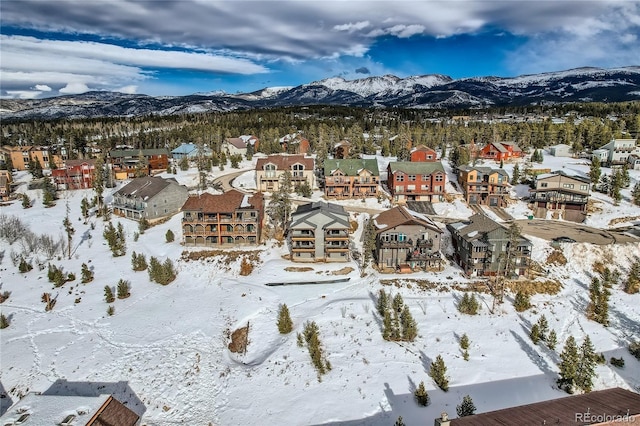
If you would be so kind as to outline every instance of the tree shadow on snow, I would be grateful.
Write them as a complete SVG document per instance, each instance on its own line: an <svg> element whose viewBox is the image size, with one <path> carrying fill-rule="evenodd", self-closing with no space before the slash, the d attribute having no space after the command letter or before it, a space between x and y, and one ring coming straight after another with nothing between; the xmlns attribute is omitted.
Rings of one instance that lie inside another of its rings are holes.
<svg viewBox="0 0 640 426"><path fill-rule="evenodd" d="M96 397L100 395L109 394L126 406L131 410L141 417L146 411L146 407L134 391L132 390L127 381L113 382L72 382L62 379L57 379L42 395L79 396Z"/></svg>
<svg viewBox="0 0 640 426"><path fill-rule="evenodd" d="M526 353L529 358L544 374L551 377L555 375L555 372L551 369L549 365L543 357L538 353L537 349L522 338L519 334L512 330L510 331L516 341L520 346L522 350ZM522 327L526 332L526 329L523 325Z"/></svg>
<svg viewBox="0 0 640 426"><path fill-rule="evenodd" d="M0 416L2 416L13 404L14 403L11 397L6 391L1 381L0 382Z"/></svg>

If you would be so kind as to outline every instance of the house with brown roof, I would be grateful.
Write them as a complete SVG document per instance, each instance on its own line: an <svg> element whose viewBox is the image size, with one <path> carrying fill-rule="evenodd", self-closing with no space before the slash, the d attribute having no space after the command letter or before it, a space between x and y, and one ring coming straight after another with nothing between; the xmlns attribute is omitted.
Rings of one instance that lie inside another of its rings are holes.
<svg viewBox="0 0 640 426"><path fill-rule="evenodd" d="M142 177L136 178L122 188L115 192L113 196L112 206L114 214L135 220L140 220L144 218L151 221L152 220L171 216L177 213L184 204L188 196L188 190L185 186L178 184L174 178L166 179L158 177Z"/></svg>
<svg viewBox="0 0 640 426"><path fill-rule="evenodd" d="M181 209L183 214L182 222L183 244L190 246L204 246L227 247L260 243L264 218L264 198L261 192L252 195L243 193L234 189L223 194L215 195L207 193L189 196Z"/></svg>
<svg viewBox="0 0 640 426"><path fill-rule="evenodd" d="M553 218L558 218L582 223L586 218L588 201L590 196L591 180L587 175L581 172L567 168L537 175L535 179L535 189L530 190L530 200L535 217L545 218L549 215Z"/></svg>
<svg viewBox="0 0 640 426"><path fill-rule="evenodd" d="M389 162L387 169L387 186L394 202L399 203L404 203L408 201L426 201L435 202L444 200L446 179L446 174L441 162Z"/></svg>
<svg viewBox="0 0 640 426"><path fill-rule="evenodd" d="M377 215L372 218L376 231L376 244L374 256L377 265L381 270L390 268L402 270L406 270L405 265L412 270L420 269L424 270L441 269L443 260L440 252L441 242L443 231L427 216L409 209L403 206L398 206Z"/></svg>
<svg viewBox="0 0 640 426"><path fill-rule="evenodd" d="M167 169L169 162L169 153L167 149L162 148L160 149L145 149L137 150L133 149L117 150L110 150L107 161L115 179L122 180L137 177L153 175L154 172L163 171Z"/></svg>
<svg viewBox="0 0 640 426"><path fill-rule="evenodd" d="M221 152L225 152L224 153L229 156L234 155L240 155L246 157L248 148L251 148L252 152L256 152L259 145L259 140L256 136L250 135L241 135L240 137L232 138L227 138L222 142L221 147Z"/></svg>
<svg viewBox="0 0 640 426"><path fill-rule="evenodd" d="M0 425L35 425L86 426L135 426L139 425L140 416L110 395L86 396L51 395L30 392L7 410L0 418Z"/></svg>
<svg viewBox="0 0 640 426"><path fill-rule="evenodd" d="M437 154L435 150L424 145L419 145L415 147L410 151L410 162L433 162L437 161Z"/></svg>
<svg viewBox="0 0 640 426"><path fill-rule="evenodd" d="M514 142L489 142L481 149L479 154L480 158L488 159L492 159L496 161L505 161L514 158L522 157L524 154L520 147Z"/></svg>
<svg viewBox="0 0 640 426"><path fill-rule="evenodd" d="M374 197L378 195L379 175L378 164L376 159L326 159L324 162L324 193L327 198L355 198Z"/></svg>
<svg viewBox="0 0 640 426"><path fill-rule="evenodd" d="M313 158L302 155L277 154L258 159L255 167L256 175L256 186L258 191L263 192L278 192L280 181L285 171L289 171L291 175L293 188L306 182L313 189L316 185L314 168L315 163Z"/></svg>
<svg viewBox="0 0 640 426"><path fill-rule="evenodd" d="M93 182L95 170L95 159L88 159L86 160L66 160L61 168L52 170L52 179L57 188L61 190L87 189L93 187Z"/></svg>
<svg viewBox="0 0 640 426"><path fill-rule="evenodd" d="M464 165L458 168L458 182L462 188L467 203L471 205L484 205L502 207L506 206L506 201L509 191L509 176L505 170L498 168L471 166Z"/></svg>
<svg viewBox="0 0 640 426"><path fill-rule="evenodd" d="M637 423L640 419L640 394L635 392L617 387L578 395L573 395L545 401L524 405L453 419L449 419L446 414L435 420L434 424L440 426L471 426L504 425L534 426L543 425L574 425L578 426L593 425L621 425Z"/></svg>

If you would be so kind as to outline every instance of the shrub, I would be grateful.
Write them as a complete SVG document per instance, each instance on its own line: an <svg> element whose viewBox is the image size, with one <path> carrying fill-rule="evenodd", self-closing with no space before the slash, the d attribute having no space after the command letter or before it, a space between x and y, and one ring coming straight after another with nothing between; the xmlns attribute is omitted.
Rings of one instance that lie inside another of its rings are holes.
<svg viewBox="0 0 640 426"><path fill-rule="evenodd" d="M470 345L470 341L466 333L462 335L462 336L460 339L460 346L463 350L467 350L468 349Z"/></svg>
<svg viewBox="0 0 640 426"><path fill-rule="evenodd" d="M113 291L110 286L105 286L104 289L104 294L106 303L113 303L115 300L114 293L113 295Z"/></svg>
<svg viewBox="0 0 640 426"><path fill-rule="evenodd" d="M531 307L529 295L523 292L519 291L518 291L515 297L514 304L514 306L517 312L522 312L530 308Z"/></svg>
<svg viewBox="0 0 640 426"><path fill-rule="evenodd" d="M32 207L32 203L28 195L26 194L22 194L22 207L25 209Z"/></svg>
<svg viewBox="0 0 640 426"><path fill-rule="evenodd" d="M55 305L56 303L56 299L54 298L52 299L50 293L43 293L41 297L42 302L45 303L45 311L51 311Z"/></svg>
<svg viewBox="0 0 640 426"><path fill-rule="evenodd" d="M130 282L126 280L122 279L121 278L118 282L117 287L117 295L118 299L124 299L129 297L130 295Z"/></svg>
<svg viewBox="0 0 640 426"><path fill-rule="evenodd" d="M148 220L144 217L140 219L138 226L139 232L140 234L144 234L146 230L150 228L150 224Z"/></svg>
<svg viewBox="0 0 640 426"><path fill-rule="evenodd" d="M113 316L115 312L115 307L113 305L109 305L107 309L107 313L109 316Z"/></svg>
<svg viewBox="0 0 640 426"><path fill-rule="evenodd" d="M20 273L25 273L31 271L33 268L32 264L29 262L27 262L21 255L20 262L18 268Z"/></svg>
<svg viewBox="0 0 640 426"><path fill-rule="evenodd" d="M278 319L277 323L278 329L281 334L287 334L291 332L293 328L293 324L290 315L289 310L286 304L281 304L278 315Z"/></svg>
<svg viewBox="0 0 640 426"><path fill-rule="evenodd" d="M11 292L7 291L3 291L5 292L0 293L0 303L4 303L10 296Z"/></svg>
<svg viewBox="0 0 640 426"><path fill-rule="evenodd" d="M610 360L611 365L612 365L619 368L624 368L625 364L624 358L620 357L620 358L611 357Z"/></svg>
<svg viewBox="0 0 640 426"><path fill-rule="evenodd" d="M253 270L254 267L247 257L243 257L240 268L240 275L243 276L247 276L251 274Z"/></svg>
<svg viewBox="0 0 640 426"><path fill-rule="evenodd" d="M8 319L4 314L0 314L0 329L4 329L8 327L9 327L10 324Z"/></svg>
<svg viewBox="0 0 640 426"><path fill-rule="evenodd" d="M174 241L175 237L174 233L169 229L168 229L165 235L166 242L169 243Z"/></svg>
<svg viewBox="0 0 640 426"><path fill-rule="evenodd" d="M81 282L83 283L87 283L91 282L94 278L94 274L92 270L90 270L86 263L83 263L81 267Z"/></svg>
<svg viewBox="0 0 640 426"><path fill-rule="evenodd" d="M421 381L414 393L414 397L415 397L417 403L422 406L428 406L430 403L430 398L425 388L424 381Z"/></svg>

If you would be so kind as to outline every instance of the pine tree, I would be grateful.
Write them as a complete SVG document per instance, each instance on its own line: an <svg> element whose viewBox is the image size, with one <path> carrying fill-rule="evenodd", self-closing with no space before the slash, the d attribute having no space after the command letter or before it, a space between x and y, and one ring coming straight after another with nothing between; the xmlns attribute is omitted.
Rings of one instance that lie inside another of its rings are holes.
<svg viewBox="0 0 640 426"><path fill-rule="evenodd" d="M101 155L96 160L94 165L95 169L94 170L92 183L93 189L96 194L96 199L97 203L98 211L102 211L102 204L103 200L102 196L104 189L105 182L104 175L104 161Z"/></svg>
<svg viewBox="0 0 640 426"><path fill-rule="evenodd" d="M363 274L365 268L369 265L374 255L374 252L376 248L376 230L374 221L371 217L368 222L365 231L363 246Z"/></svg>
<svg viewBox="0 0 640 426"><path fill-rule="evenodd" d="M610 295L610 290L606 287L602 286L600 279L593 277L589 290L590 298L591 300L587 308L587 317L607 327L609 322L608 317L608 303Z"/></svg>
<svg viewBox="0 0 640 426"><path fill-rule="evenodd" d="M458 304L458 308L459 312L470 315L476 315L478 312L480 306L474 294L470 296L466 291L462 299Z"/></svg>
<svg viewBox="0 0 640 426"><path fill-rule="evenodd" d="M175 238L174 234L170 229L166 231L165 238L167 243L173 242Z"/></svg>
<svg viewBox="0 0 640 426"><path fill-rule="evenodd" d="M88 267L86 263L83 263L81 267L81 282L83 283L87 283L91 282L94 278L94 273Z"/></svg>
<svg viewBox="0 0 640 426"><path fill-rule="evenodd" d="M395 426L406 426L403 420L402 416L399 416L394 425Z"/></svg>
<svg viewBox="0 0 640 426"><path fill-rule="evenodd" d="M72 244L72 240L75 230L69 218L70 208L67 202L66 209L66 215L63 221L63 225L67 238L68 259L71 259Z"/></svg>
<svg viewBox="0 0 640 426"><path fill-rule="evenodd" d="M391 317L391 314L387 308L384 313L383 322L383 339L386 340L393 340L391 339L393 332L393 325Z"/></svg>
<svg viewBox="0 0 640 426"><path fill-rule="evenodd" d="M33 268L32 264L27 261L24 257L20 256L20 262L18 266L19 272L22 273L26 273L32 270Z"/></svg>
<svg viewBox="0 0 640 426"><path fill-rule="evenodd" d="M273 222L281 229L285 229L285 228L290 216L292 203L291 199L292 185L291 181L292 177L290 172L286 170L281 177L278 190L272 194L271 200L267 208L267 212Z"/></svg>
<svg viewBox="0 0 640 426"><path fill-rule="evenodd" d="M115 312L115 307L113 305L109 305L107 310L107 314L110 316L113 316Z"/></svg>
<svg viewBox="0 0 640 426"><path fill-rule="evenodd" d="M8 326L9 328L10 323L8 319L4 314L0 314L0 329L6 329Z"/></svg>
<svg viewBox="0 0 640 426"><path fill-rule="evenodd" d="M538 319L538 323L540 334L540 339L544 341L546 340L549 329L548 323L546 318L545 315L540 315L542 316Z"/></svg>
<svg viewBox="0 0 640 426"><path fill-rule="evenodd" d="M456 406L456 410L458 417L463 417L470 416L475 414L476 408L469 394L463 397L461 404Z"/></svg>
<svg viewBox="0 0 640 426"><path fill-rule="evenodd" d="M517 312L522 312L530 308L531 306L530 302L530 298L528 294L521 291L517 291L514 301L514 306Z"/></svg>
<svg viewBox="0 0 640 426"><path fill-rule="evenodd" d="M595 364L596 354L592 343L588 335L586 336L579 350L579 356L580 360L576 371L575 382L576 386L586 392L590 392L593 386L593 379L595 375Z"/></svg>
<svg viewBox="0 0 640 426"><path fill-rule="evenodd" d="M430 398L424 384L424 381L421 381L414 393L414 397L415 397L417 403L422 406L428 406L430 403Z"/></svg>
<svg viewBox="0 0 640 426"><path fill-rule="evenodd" d="M448 391L448 378L446 377L446 373L447 369L444 362L443 358L439 355L435 358L435 361L431 363L429 375L430 375L438 387L444 391Z"/></svg>
<svg viewBox="0 0 640 426"><path fill-rule="evenodd" d="M402 310L404 305L404 302L402 297L399 293L394 296L394 297L392 301L392 305L394 313L398 314L403 311Z"/></svg>
<svg viewBox="0 0 640 426"><path fill-rule="evenodd" d="M558 385L569 393L573 393L574 387L576 381L578 369L580 363L580 359L575 339L573 336L569 336L566 341L562 352L560 356L561 361L559 365L559 373L560 377L558 380Z"/></svg>
<svg viewBox="0 0 640 426"><path fill-rule="evenodd" d="M640 182L636 182L631 193L633 205L640 206Z"/></svg>
<svg viewBox="0 0 640 426"><path fill-rule="evenodd" d="M520 172L519 165L517 164L515 164L512 173L511 183L512 185L516 185L519 183L520 179Z"/></svg>
<svg viewBox="0 0 640 426"><path fill-rule="evenodd" d="M27 194L22 194L22 207L25 209L32 207L32 203L31 200Z"/></svg>
<svg viewBox="0 0 640 426"><path fill-rule="evenodd" d="M463 350L465 350L469 349L470 345L470 341L466 333L464 333L461 337L459 342L460 346Z"/></svg>
<svg viewBox="0 0 640 426"><path fill-rule="evenodd" d="M591 164L589 174L590 179L594 186L600 181L601 173L601 163L598 157L593 157L591 161Z"/></svg>
<svg viewBox="0 0 640 426"><path fill-rule="evenodd" d="M555 331L556 330L551 330L548 337L546 341L546 343L549 349L554 350L557 344L557 335Z"/></svg>
<svg viewBox="0 0 640 426"><path fill-rule="evenodd" d="M132 254L132 269L135 271L141 271L146 270L148 266L146 260L146 259L143 253L138 254L134 251Z"/></svg>
<svg viewBox="0 0 640 426"><path fill-rule="evenodd" d="M626 293L630 294L634 294L640 292L640 258L636 258L630 268L629 274L627 278L623 284L623 289Z"/></svg>
<svg viewBox="0 0 640 426"><path fill-rule="evenodd" d="M376 308L379 314L384 317L387 310L389 301L388 300L388 294L383 290L385 289L380 289L378 293L378 298Z"/></svg>
<svg viewBox="0 0 640 426"><path fill-rule="evenodd" d="M533 343L537 345L540 340L540 328L538 324L536 323L537 324L533 324L533 325L530 332L530 337Z"/></svg>
<svg viewBox="0 0 640 426"><path fill-rule="evenodd" d="M278 319L277 323L278 329L281 334L287 334L291 332L293 328L293 324L290 315L289 310L286 304L281 304L278 315Z"/></svg>
<svg viewBox="0 0 640 426"><path fill-rule="evenodd" d="M417 324L410 312L409 308L405 305L402 311L401 316L402 340L405 341L413 342L417 336Z"/></svg>
<svg viewBox="0 0 640 426"><path fill-rule="evenodd" d="M90 206L88 201L86 197L83 197L81 201L81 212L84 219L85 224L89 216L89 210Z"/></svg>
<svg viewBox="0 0 640 426"><path fill-rule="evenodd" d="M117 295L118 299L124 299L129 297L130 295L130 282L123 279L118 280L117 289Z"/></svg>
<svg viewBox="0 0 640 426"><path fill-rule="evenodd" d="M504 162L501 158L499 168L502 169L504 168Z"/></svg>
<svg viewBox="0 0 640 426"><path fill-rule="evenodd" d="M107 303L111 303L115 301L115 298L112 291L111 287L107 286L105 286L104 289L105 300Z"/></svg>

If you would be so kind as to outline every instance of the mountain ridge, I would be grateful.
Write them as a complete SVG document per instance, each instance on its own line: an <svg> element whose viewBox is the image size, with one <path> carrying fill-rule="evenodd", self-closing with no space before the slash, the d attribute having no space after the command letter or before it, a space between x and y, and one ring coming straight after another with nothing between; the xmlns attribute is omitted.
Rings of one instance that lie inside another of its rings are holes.
<svg viewBox="0 0 640 426"><path fill-rule="evenodd" d="M485 76L456 79L440 74L417 75L401 78L394 75L372 76L351 80L340 77L333 77L297 86L268 87L248 93L227 94L219 91L180 96L156 96L97 91L33 100L0 99L0 116L4 119L43 119L186 114L184 113L217 112L267 107L317 105L323 104L368 107L395 107L425 109L433 108L472 108L513 105L531 105L544 103L640 101L640 65L608 69L590 67L509 77Z"/></svg>

